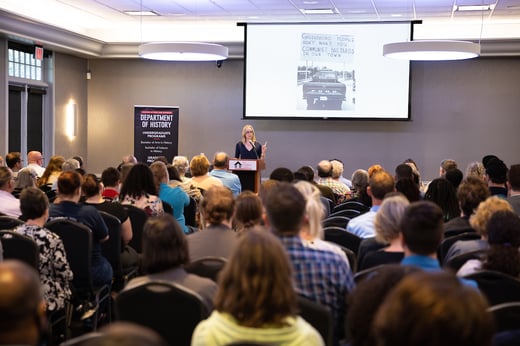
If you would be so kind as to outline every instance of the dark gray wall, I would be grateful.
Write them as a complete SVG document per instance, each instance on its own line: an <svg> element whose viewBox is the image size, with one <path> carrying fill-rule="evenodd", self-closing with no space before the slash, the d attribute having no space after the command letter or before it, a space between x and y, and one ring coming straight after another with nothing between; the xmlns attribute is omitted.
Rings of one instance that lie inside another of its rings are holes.
<svg viewBox="0 0 520 346"><path fill-rule="evenodd" d="M520 92L517 84L520 79L520 59L493 59L489 58L455 62L417 62L412 64L411 122L371 121L332 121L242 120L242 60L227 60L218 70L214 63L178 63L141 60L91 60L92 79L88 83L88 163L90 172L98 172L110 165L117 165L123 155L133 152L133 105L160 105L180 107L180 126L179 153L190 157L201 152L211 158L214 152L222 150L232 154L243 125L249 123L253 124L259 141L268 141L267 169L262 176L267 177L271 170L279 166L285 166L293 170L303 165L314 165L322 159L339 158L345 163L345 175L349 176L356 168L366 168L377 162L392 172L397 164L410 157L416 160L425 180L437 177L439 162L445 158L452 158L458 161L463 171L469 162L481 159L483 155L493 153L501 157L508 165L520 162L517 152L520 140L516 134L520 127Z"/></svg>

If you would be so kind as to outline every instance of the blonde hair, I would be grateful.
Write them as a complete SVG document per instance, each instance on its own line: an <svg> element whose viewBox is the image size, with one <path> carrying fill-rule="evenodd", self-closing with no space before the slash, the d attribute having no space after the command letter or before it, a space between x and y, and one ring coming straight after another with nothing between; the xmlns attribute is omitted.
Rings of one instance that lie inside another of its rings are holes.
<svg viewBox="0 0 520 346"><path fill-rule="evenodd" d="M172 165L176 168L180 175L184 175L189 167L189 162L187 157L185 156L175 156L172 161Z"/></svg>
<svg viewBox="0 0 520 346"><path fill-rule="evenodd" d="M336 160L332 160L331 162L332 166L332 178L336 179L342 176L344 170L344 166L341 162Z"/></svg>
<svg viewBox="0 0 520 346"><path fill-rule="evenodd" d="M478 161L474 161L476 162L472 162L467 166L466 171L466 177L473 176L478 178L484 181L485 169L482 163Z"/></svg>
<svg viewBox="0 0 520 346"><path fill-rule="evenodd" d="M198 176L202 176L208 173L210 165L210 163L208 159L204 154L202 154L194 156L190 162L190 171L192 175L192 176L196 177Z"/></svg>
<svg viewBox="0 0 520 346"><path fill-rule="evenodd" d="M241 139L243 143L245 143L246 131L251 130L253 135L252 137L252 141L255 142L256 140L255 130L254 129L252 125L248 124L247 124L243 126L242 133L242 137Z"/></svg>
<svg viewBox="0 0 520 346"><path fill-rule="evenodd" d="M500 198L496 196L491 196L479 204L474 214L470 217L469 221L472 228L478 233L482 236L487 237L487 225L492 215L498 211L502 211L505 210L509 211L513 211L513 209L509 203L504 199Z"/></svg>
<svg viewBox="0 0 520 346"><path fill-rule="evenodd" d="M402 194L399 193L392 196L386 197L383 201L378 211L377 211L374 223L375 227L375 236L377 241L383 243L388 243L392 240L398 237L398 236L401 231L400 226L402 217L406 208L410 203L408 199Z"/></svg>
<svg viewBox="0 0 520 346"><path fill-rule="evenodd" d="M322 238L323 236L322 224L321 223L323 218L325 214L323 205L320 198L321 194L319 189L314 185L308 182L304 181L299 181L294 184L295 188L304 196L306 202L305 209L305 214L309 227L309 234L315 238Z"/></svg>
<svg viewBox="0 0 520 346"><path fill-rule="evenodd" d="M154 178L154 182L157 192L160 190L160 185L163 180L169 181L169 176L168 172L167 167L164 163L160 161L155 161L157 162L153 162L150 166L150 169L152 173Z"/></svg>

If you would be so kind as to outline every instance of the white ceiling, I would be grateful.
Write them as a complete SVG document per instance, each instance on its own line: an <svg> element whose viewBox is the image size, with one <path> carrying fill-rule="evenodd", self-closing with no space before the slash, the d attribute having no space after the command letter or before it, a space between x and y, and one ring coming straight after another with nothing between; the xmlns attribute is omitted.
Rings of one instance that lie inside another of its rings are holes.
<svg viewBox="0 0 520 346"><path fill-rule="evenodd" d="M149 41L201 41L230 44L243 42L243 28L236 26L237 22L301 22L324 21L380 21L421 20L423 24L415 26L414 39L520 39L520 0L0 0L0 27L0 32L12 34L12 28L1 22L5 16L15 15L19 22L29 21L69 31L101 42L105 45L132 44ZM454 5L477 5L494 3L495 7L493 11L462 12L454 11ZM325 9L334 9L337 13L330 15L303 15L300 9ZM142 10L157 12L155 17L137 17L128 15L124 12Z"/></svg>

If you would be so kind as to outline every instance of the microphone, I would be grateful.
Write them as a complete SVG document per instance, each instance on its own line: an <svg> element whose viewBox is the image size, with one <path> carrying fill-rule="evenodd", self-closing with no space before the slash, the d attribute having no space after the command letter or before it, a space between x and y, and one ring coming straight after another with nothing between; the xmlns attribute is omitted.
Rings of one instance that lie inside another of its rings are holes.
<svg viewBox="0 0 520 346"><path fill-rule="evenodd" d="M257 152L256 153L256 148L255 143L251 140L249 140L249 143L252 145L254 153L255 153L256 159L259 159Z"/></svg>

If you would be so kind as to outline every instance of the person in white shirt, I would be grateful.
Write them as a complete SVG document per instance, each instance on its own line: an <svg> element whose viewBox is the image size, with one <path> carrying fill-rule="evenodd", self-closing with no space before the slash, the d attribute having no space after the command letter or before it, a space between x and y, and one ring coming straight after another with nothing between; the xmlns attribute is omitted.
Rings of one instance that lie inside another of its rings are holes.
<svg viewBox="0 0 520 346"><path fill-rule="evenodd" d="M25 167L30 167L34 169L39 179L43 174L46 168L43 165L43 157L41 152L37 151L30 151L27 155L27 161L28 165Z"/></svg>
<svg viewBox="0 0 520 346"><path fill-rule="evenodd" d="M18 218L21 214L20 205L20 201L12 195L13 190L14 192L15 183L15 179L13 174L11 170L7 167L0 167L0 212L12 217Z"/></svg>

